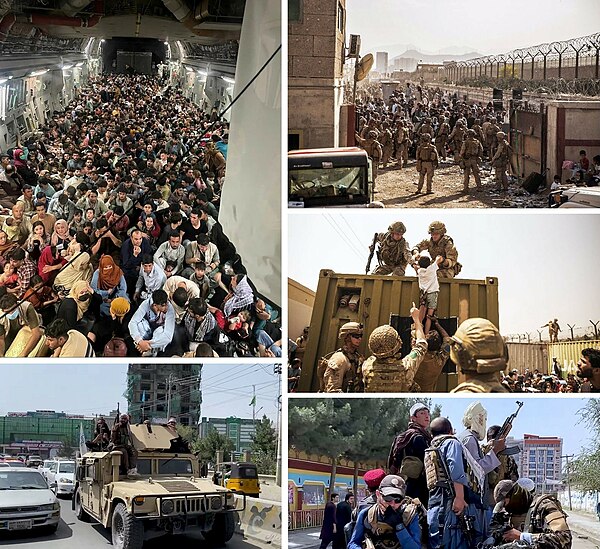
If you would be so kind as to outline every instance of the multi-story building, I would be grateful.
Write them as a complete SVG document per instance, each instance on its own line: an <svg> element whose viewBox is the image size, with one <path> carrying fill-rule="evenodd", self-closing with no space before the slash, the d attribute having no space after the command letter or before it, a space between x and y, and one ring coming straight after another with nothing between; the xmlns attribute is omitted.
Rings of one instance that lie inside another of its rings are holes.
<svg viewBox="0 0 600 549"><path fill-rule="evenodd" d="M95 417L84 416L46 410L18 412L8 412L6 416L0 416L0 452L15 455L19 453L38 454L43 458L47 458L61 451L71 452L79 448L80 424L83 428L84 434L87 440L91 439L95 424Z"/></svg>
<svg viewBox="0 0 600 549"><path fill-rule="evenodd" d="M343 100L343 70L345 58L346 0L290 0L288 4L288 129L289 149L310 148L337 147L340 139L340 110Z"/></svg>
<svg viewBox="0 0 600 549"><path fill-rule="evenodd" d="M523 440L523 450L521 454L521 472L523 477L529 478L535 482L537 493L548 493L556 495L562 483L562 470L561 466L562 446L562 438L554 437L525 434Z"/></svg>
<svg viewBox="0 0 600 549"><path fill-rule="evenodd" d="M376 55L375 70L384 76L388 71L388 52L377 52Z"/></svg>
<svg viewBox="0 0 600 549"><path fill-rule="evenodd" d="M220 434L225 436L233 442L234 446L234 452L237 454L243 454L246 450L250 450L250 448L255 431L256 422L251 419L244 419L235 417L223 418L212 418L202 417L200 428L200 434L201 438L205 438L212 429L216 429Z"/></svg>
<svg viewBox="0 0 600 549"><path fill-rule="evenodd" d="M127 376L127 390L125 395L128 401L128 411L134 424L145 418L157 423L165 423L169 416L174 416L181 425L197 426L199 420L202 397L200 386L202 365L196 364L129 364Z"/></svg>

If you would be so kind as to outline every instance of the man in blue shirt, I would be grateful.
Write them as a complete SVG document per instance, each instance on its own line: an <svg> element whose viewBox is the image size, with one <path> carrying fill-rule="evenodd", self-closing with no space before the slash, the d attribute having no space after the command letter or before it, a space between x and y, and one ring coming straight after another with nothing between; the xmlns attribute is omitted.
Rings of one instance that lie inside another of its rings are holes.
<svg viewBox="0 0 600 549"><path fill-rule="evenodd" d="M169 302L167 294L164 290L155 290L150 297L142 302L129 323L129 330L137 349L142 356L155 356L164 352L166 348L173 339L175 327L175 313L173 305Z"/></svg>

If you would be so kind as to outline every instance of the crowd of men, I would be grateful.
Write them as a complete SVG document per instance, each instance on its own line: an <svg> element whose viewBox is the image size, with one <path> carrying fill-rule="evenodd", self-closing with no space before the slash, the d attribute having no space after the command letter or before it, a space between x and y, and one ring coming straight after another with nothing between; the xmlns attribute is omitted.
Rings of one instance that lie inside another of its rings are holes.
<svg viewBox="0 0 600 549"><path fill-rule="evenodd" d="M489 169L494 168L496 190L506 192L509 187L508 173L513 150L503 129L506 112L495 108L492 102L485 105L459 100L458 95L436 88L426 88L408 83L402 91L397 90L392 93L388 101L373 98L363 101L358 108L360 116L356 139L359 145L365 149L373 162L375 181L378 166L386 168L394 158L398 169L407 167L409 157L416 160L416 167L419 177L416 193L434 194L434 175L441 162L456 163L463 172L463 193L469 193L470 177L473 176L476 192L483 191L480 169L485 160Z"/></svg>
<svg viewBox="0 0 600 549"><path fill-rule="evenodd" d="M0 184L3 190L0 240L0 356L15 357L40 356L80 357L97 356L279 356L281 335L277 311L259 297L234 246L219 223L220 196L225 182L229 127L215 112L205 112L175 89L151 77L118 75L92 79L63 112L56 113L34 138L3 153L0 165Z"/></svg>
<svg viewBox="0 0 600 549"><path fill-rule="evenodd" d="M520 451L520 447L506 447L506 436L510 430L510 418L502 425L487 426L487 412L479 401L468 405L462 420L465 430L457 434L448 418L440 417L431 420L428 406L420 402L411 407L408 429L396 436L391 446L386 471L382 469L369 470L363 476L369 495L356 504L354 494L346 494L345 504L337 503L339 496L332 493L324 513L320 549L325 549L331 541L335 549L384 549L392 547L415 549L470 549L490 547L508 547L564 549L571 547L572 535L560 502L553 494L536 494L534 481L519 477L517 464L512 456Z"/></svg>

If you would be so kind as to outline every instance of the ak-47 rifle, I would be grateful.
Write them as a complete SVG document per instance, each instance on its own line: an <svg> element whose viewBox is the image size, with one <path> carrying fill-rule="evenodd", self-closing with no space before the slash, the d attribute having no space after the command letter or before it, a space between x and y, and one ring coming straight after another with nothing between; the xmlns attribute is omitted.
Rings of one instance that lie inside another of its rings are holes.
<svg viewBox="0 0 600 549"><path fill-rule="evenodd" d="M506 438L511 430L513 423L517 416L520 410L524 403L516 400L517 410L510 415L506 419L502 425L496 436L494 440ZM501 455L510 455L519 452L518 446L515 446L511 448L506 448L498 453ZM482 451L485 453L489 452L493 444L493 440L485 444Z"/></svg>
<svg viewBox="0 0 600 549"><path fill-rule="evenodd" d="M366 267L366 271L365 274L369 274L371 262L374 254L378 238L378 233L374 233L373 241L369 249L369 254Z"/></svg>
<svg viewBox="0 0 600 549"><path fill-rule="evenodd" d="M476 548L475 539L475 530L474 525L475 521L475 517L470 515L466 515L463 511L458 517L459 523L466 542L469 548Z"/></svg>

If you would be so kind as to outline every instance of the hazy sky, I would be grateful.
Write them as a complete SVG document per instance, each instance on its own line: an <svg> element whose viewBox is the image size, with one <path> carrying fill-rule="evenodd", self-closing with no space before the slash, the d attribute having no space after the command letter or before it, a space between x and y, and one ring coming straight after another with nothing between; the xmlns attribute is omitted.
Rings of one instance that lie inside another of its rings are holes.
<svg viewBox="0 0 600 549"><path fill-rule="evenodd" d="M600 216L594 213L559 214L534 211L507 213L495 211L411 211L369 210L353 213L337 210L333 213L294 213L289 215L289 277L314 290L317 286L319 271L326 268L339 273L363 274L374 232L385 232L391 223L398 220L403 221L407 228L406 239L411 247L427 237L428 224L434 220L443 221L459 252L459 262L464 266L458 278L482 280L489 276L499 278L500 331L505 335L530 332L535 340L539 339L536 330L553 318L558 318L562 329L559 337L566 337L567 323L577 325L576 334L583 335L591 326L588 320L600 321L600 286L595 280L600 270ZM414 277L414 270L409 266L406 274ZM370 268L377 266L375 256ZM548 333L546 328L543 334L547 340Z"/></svg>
<svg viewBox="0 0 600 549"><path fill-rule="evenodd" d="M0 415L10 411L53 410L76 414L91 415L110 412L120 401L120 410L127 410L127 404L123 394L126 388L127 364L91 364L86 366L54 363L44 364L1 365L2 381L0 385ZM201 415L209 417L229 417L252 418L252 384L256 385L256 409L257 417L265 415L276 422L277 415L278 378L273 373L273 365L253 364L208 365L204 364L202 376L202 396Z"/></svg>
<svg viewBox="0 0 600 549"><path fill-rule="evenodd" d="M598 32L598 23L600 16L600 2L596 0L525 0L426 0L347 0L347 34L361 34L361 55L385 50L381 47L397 44L415 44L421 51L434 52L449 47L462 47L484 54L497 54L546 42L565 40Z"/></svg>
<svg viewBox="0 0 600 549"><path fill-rule="evenodd" d="M517 409L516 400L523 401L524 405L516 418L510 435L518 439L523 437L524 433L543 436L555 436L563 438L563 454L579 454L582 449L590 445L589 431L581 421L577 412L585 407L586 399L566 397L562 395L553 397L546 396L521 398L523 395L494 395L494 397L482 398L478 399L486 409L488 413L487 427L495 424L501 426L505 419ZM442 415L449 418L455 430L458 434L463 431L462 419L465 410L470 403L476 400L472 398L433 398L432 403L442 405ZM552 414L552 422L548 422L548 409L554 405L561 413Z"/></svg>

